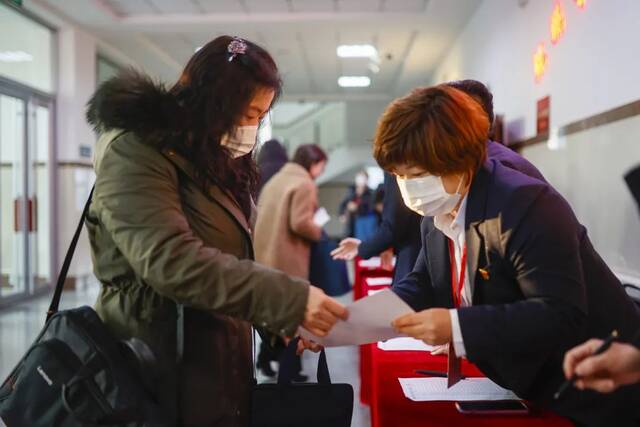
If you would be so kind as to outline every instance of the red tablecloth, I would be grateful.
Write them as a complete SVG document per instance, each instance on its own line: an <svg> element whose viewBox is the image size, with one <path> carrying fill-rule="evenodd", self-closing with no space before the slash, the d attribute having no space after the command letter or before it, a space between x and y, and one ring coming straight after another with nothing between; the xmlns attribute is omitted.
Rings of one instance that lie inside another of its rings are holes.
<svg viewBox="0 0 640 427"><path fill-rule="evenodd" d="M364 278L369 277L393 277L393 272L381 268L379 258L372 258L368 260L363 260L359 258L354 259L354 284L353 288L354 296L354 300L359 299L366 295L366 285L364 282Z"/></svg>
<svg viewBox="0 0 640 427"><path fill-rule="evenodd" d="M548 412L524 416L489 416L463 415L456 410L454 402L414 402L404 396L398 378L416 377L415 370L420 369L447 371L447 356L433 356L426 352L410 351L384 351L379 349L376 344L370 344L369 352L371 370L370 393L370 402L372 427L410 427L443 426L506 427L565 426L569 427L573 425L570 421ZM464 361L462 371L465 376L484 376L473 364Z"/></svg>

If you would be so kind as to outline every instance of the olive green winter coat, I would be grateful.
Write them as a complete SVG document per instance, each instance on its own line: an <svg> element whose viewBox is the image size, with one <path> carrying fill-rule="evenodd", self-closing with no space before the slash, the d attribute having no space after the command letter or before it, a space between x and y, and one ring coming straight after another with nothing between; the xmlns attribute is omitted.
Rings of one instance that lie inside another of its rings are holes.
<svg viewBox="0 0 640 427"><path fill-rule="evenodd" d="M159 135L147 139L144 133L128 131L127 123L137 115L128 113L142 105L149 107L144 97L168 95L146 79L119 79L101 88L91 102L89 116L94 125L103 132L96 147L95 169L97 177L95 191L87 221L92 250L95 274L103 286L95 309L111 331L119 338L137 337L145 341L157 355L159 369L158 396L172 418L178 413L183 425L204 426L247 426L252 369L250 323L279 335L293 335L303 319L308 293L307 283L253 262L251 225L229 192L212 185L206 193L196 183L191 165L176 153L159 149L152 143ZM184 305L184 360L179 367L176 363L176 347L177 303ZM141 129L133 122L130 128ZM164 120L159 111L157 121Z"/></svg>

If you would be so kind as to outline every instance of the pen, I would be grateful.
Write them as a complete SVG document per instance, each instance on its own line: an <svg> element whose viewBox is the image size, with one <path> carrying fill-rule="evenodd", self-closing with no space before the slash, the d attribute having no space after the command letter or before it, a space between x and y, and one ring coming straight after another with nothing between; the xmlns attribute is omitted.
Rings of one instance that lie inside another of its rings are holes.
<svg viewBox="0 0 640 427"><path fill-rule="evenodd" d="M611 334L605 339L598 349L594 352L593 356L601 354L607 350L613 342L617 339L618 335L617 330L613 330ZM553 399L559 399L566 391L579 377L574 373L571 378L567 380L563 383L555 394Z"/></svg>
<svg viewBox="0 0 640 427"><path fill-rule="evenodd" d="M439 377L446 378L447 376L446 372L427 370L416 370L415 372L419 374L424 375L435 377ZM462 375L461 379L466 379L466 377Z"/></svg>

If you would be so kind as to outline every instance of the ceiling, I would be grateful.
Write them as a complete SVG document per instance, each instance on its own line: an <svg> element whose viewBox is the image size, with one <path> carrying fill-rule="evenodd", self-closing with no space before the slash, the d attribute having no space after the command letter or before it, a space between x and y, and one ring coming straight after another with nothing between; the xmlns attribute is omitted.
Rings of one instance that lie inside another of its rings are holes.
<svg viewBox="0 0 640 427"><path fill-rule="evenodd" d="M436 66L482 0L31 0L32 4L45 8L76 23L118 49L149 72L168 82L176 79L182 67L198 46L221 34L237 35L261 44L273 54L281 70L285 84L284 98L290 100L325 101L351 99L385 99L404 92L415 85L427 83ZM376 46L380 55L379 73L369 70L369 59L337 58L336 47L340 44L368 44ZM340 75L368 75L372 82L371 87L346 89L338 87L337 80Z"/></svg>

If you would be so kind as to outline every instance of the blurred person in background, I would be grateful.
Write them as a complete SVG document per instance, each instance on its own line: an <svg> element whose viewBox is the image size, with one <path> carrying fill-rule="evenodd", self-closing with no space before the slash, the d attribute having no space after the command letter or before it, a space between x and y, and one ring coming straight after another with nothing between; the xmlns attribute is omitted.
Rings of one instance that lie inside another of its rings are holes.
<svg viewBox="0 0 640 427"><path fill-rule="evenodd" d="M272 139L265 142L260 148L257 159L257 165L260 176L258 191L258 195L264 186L288 161L287 151L277 139Z"/></svg>
<svg viewBox="0 0 640 427"><path fill-rule="evenodd" d="M309 280L310 248L312 242L319 241L322 236L322 228L314 222L314 216L318 207L318 190L314 180L322 174L327 162L327 156L321 148L314 144L306 144L298 147L291 161L285 164L264 186L259 199L255 236L255 246L256 260L264 265L284 272L291 276ZM266 376L274 376L275 372L271 369L270 362L277 359L279 351L273 351L263 342L258 360L258 366ZM307 378L298 373L297 381L303 381ZM299 362L298 371L302 368Z"/></svg>
<svg viewBox="0 0 640 427"><path fill-rule="evenodd" d="M368 186L368 175L365 170L361 170L356 174L354 184L349 187L347 194L341 203L338 211L340 221L346 224L346 237L354 237L361 240L365 239L371 235L377 225L377 220L374 203L374 194Z"/></svg>
<svg viewBox="0 0 640 427"><path fill-rule="evenodd" d="M252 223L258 175L252 155L260 123L281 92L281 81L276 64L267 51L251 42L223 35L210 42L192 56L177 82L168 90L144 75L129 70L101 85L89 102L87 117L99 135L94 163L96 175L95 191L86 221L92 250L94 272L102 285L95 309L116 339L139 338L150 346L158 361L157 397L171 424L185 426L248 426L250 394L252 383L251 323L275 337L293 337L300 326L325 335L339 317L346 317L346 308L304 280L253 262ZM181 363L177 361L178 337L182 332L184 353ZM178 317L182 315L184 327L178 332Z"/></svg>

